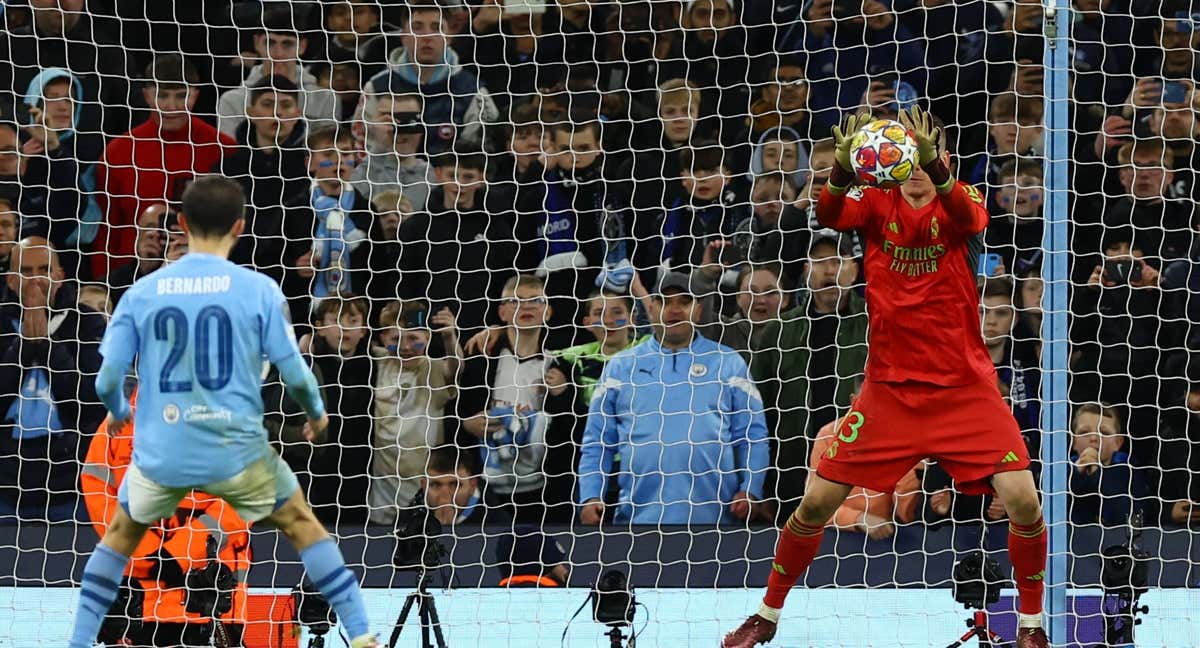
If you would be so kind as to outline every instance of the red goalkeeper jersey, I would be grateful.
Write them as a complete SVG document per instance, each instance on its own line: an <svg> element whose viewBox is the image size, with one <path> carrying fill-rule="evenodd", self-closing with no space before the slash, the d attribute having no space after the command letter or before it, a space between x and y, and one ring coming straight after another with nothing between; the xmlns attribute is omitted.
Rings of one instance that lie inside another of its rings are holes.
<svg viewBox="0 0 1200 648"><path fill-rule="evenodd" d="M835 195L823 188L816 208L820 224L839 230L858 230L865 247L866 296L869 315L870 348L866 371L867 380L892 383L911 381L947 386L965 385L985 379L994 381L995 371L982 339L974 260L979 250L977 238L990 220L980 191L961 181L951 190L918 210L909 205L898 189L852 188L844 195Z"/></svg>

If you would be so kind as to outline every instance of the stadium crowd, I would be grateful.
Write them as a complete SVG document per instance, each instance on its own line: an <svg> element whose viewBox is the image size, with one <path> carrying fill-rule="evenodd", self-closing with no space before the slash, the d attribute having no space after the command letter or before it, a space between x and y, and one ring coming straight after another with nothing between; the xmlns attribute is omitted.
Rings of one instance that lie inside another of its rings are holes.
<svg viewBox="0 0 1200 648"><path fill-rule="evenodd" d="M80 475L105 413L93 389L105 320L130 285L188 252L176 201L197 174L223 173L244 185L248 223L232 258L279 281L300 343L318 376L333 422L323 439L301 439L302 413L264 369L268 428L326 524L392 524L421 491L446 523L767 524L786 519L861 382L868 346L859 239L816 226L813 203L834 162L830 126L860 108L886 118L917 102L949 124L956 175L984 189L992 217L979 258L981 327L1004 393L1035 457L1041 445L1040 360L1045 137L1040 3L969 0L656 1L328 0L323 2L141 3L119 0L32 0L6 4L0 21L0 416L0 522L82 520ZM1122 524L1133 509L1164 525L1200 523L1200 225L1195 208L1200 128L1200 6L1173 1L1077 0L1071 17L1070 190L1071 517L1076 524ZM899 523L1002 519L999 503L958 494L935 463L923 463L892 493L860 492L832 521L841 528L887 538Z"/></svg>

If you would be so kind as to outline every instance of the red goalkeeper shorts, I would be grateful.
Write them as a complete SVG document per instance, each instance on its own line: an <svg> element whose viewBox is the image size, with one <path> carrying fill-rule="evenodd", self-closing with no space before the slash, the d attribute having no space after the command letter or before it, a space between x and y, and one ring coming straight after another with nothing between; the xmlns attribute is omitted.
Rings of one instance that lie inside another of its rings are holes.
<svg viewBox="0 0 1200 648"><path fill-rule="evenodd" d="M827 480L883 492L892 492L897 482L920 461L927 458L935 459L955 481L958 491L968 494L991 494L990 479L995 473L1027 469L1030 461L1025 443L1009 407L1003 400L995 382L981 381L972 385L949 387L917 383L884 383L867 381L847 415L837 422L837 436L818 464L817 473Z"/></svg>

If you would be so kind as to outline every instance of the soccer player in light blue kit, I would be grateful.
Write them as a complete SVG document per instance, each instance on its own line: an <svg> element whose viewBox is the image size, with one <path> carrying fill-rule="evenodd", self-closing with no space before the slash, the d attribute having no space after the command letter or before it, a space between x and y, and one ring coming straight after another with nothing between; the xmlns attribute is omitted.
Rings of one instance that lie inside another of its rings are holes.
<svg viewBox="0 0 1200 648"><path fill-rule="evenodd" d="M352 639L352 648L372 648L380 645L368 631L368 621L356 577L345 565L339 550L312 513L292 472L270 446L262 423L261 372L263 358L275 364L290 394L304 407L308 417L304 435L311 440L329 424L315 378L301 358L280 289L270 278L227 261L227 255L244 230L244 194L237 182L211 175L196 180L184 193L179 223L190 236L190 254L134 283L119 304L101 345L103 361L95 387L116 425L128 420L132 410L122 388L125 374L136 359L140 386L136 411L133 462L119 490L119 508L84 569L81 596L70 644L71 648L90 648L113 600L130 556L151 523L173 514L180 499L195 487L224 499L247 521L265 521L280 529L298 550L310 579L332 605Z"/></svg>

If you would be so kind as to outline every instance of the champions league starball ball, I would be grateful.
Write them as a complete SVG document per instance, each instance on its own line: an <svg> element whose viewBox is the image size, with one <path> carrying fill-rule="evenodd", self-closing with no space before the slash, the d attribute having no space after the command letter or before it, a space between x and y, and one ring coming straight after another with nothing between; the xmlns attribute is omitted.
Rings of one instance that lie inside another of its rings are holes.
<svg viewBox="0 0 1200 648"><path fill-rule="evenodd" d="M911 133L900 122L880 119L868 123L852 135L850 144L851 162L856 177L866 185L885 189L899 186L910 179L918 161L918 146Z"/></svg>

